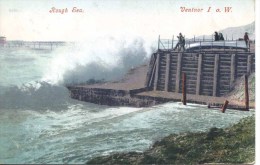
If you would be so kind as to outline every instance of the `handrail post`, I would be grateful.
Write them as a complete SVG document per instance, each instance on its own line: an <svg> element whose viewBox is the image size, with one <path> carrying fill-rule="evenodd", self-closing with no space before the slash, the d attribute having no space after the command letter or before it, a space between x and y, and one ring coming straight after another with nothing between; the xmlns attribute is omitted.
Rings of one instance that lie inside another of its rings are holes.
<svg viewBox="0 0 260 165"><path fill-rule="evenodd" d="M224 42L224 52L225 50L225 40Z"/></svg>
<svg viewBox="0 0 260 165"><path fill-rule="evenodd" d="M169 47L170 43L168 38L168 52L170 49L170 45Z"/></svg>
<svg viewBox="0 0 260 165"><path fill-rule="evenodd" d="M172 50L173 48L174 36L173 34L172 43Z"/></svg>
<svg viewBox="0 0 260 165"><path fill-rule="evenodd" d="M249 46L248 50L250 53L250 39L248 42L248 46Z"/></svg>
<svg viewBox="0 0 260 165"><path fill-rule="evenodd" d="M200 53L201 51L201 40L200 42Z"/></svg>
<svg viewBox="0 0 260 165"><path fill-rule="evenodd" d="M160 36L159 34L158 43L158 49L159 51L160 43Z"/></svg>
<svg viewBox="0 0 260 165"><path fill-rule="evenodd" d="M237 51L237 39L236 41L236 53Z"/></svg>

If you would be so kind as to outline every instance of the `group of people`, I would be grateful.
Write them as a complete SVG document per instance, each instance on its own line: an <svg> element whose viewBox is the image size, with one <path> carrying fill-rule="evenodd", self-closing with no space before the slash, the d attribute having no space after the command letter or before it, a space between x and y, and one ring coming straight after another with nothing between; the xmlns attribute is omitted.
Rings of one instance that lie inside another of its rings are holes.
<svg viewBox="0 0 260 165"><path fill-rule="evenodd" d="M214 34L215 41L224 41L224 38L222 33L219 33L215 31L215 36Z"/></svg>
<svg viewBox="0 0 260 165"><path fill-rule="evenodd" d="M174 49L175 51L178 47L178 50L183 49L181 50L185 50L185 36L182 35L182 33L179 33L179 36L177 36L178 40L178 42L175 47ZM222 33L219 33L215 31L214 37L215 39L215 41L224 41L224 38ZM245 32L244 39L245 42L247 47L250 47L248 46L249 44L249 39L248 34L249 33Z"/></svg>
<svg viewBox="0 0 260 165"><path fill-rule="evenodd" d="M215 41L219 41L224 40L223 34L221 33L219 33L215 31L215 36L214 34L215 40ZM246 44L247 47L249 47L249 39L248 34L246 31L244 35L244 40Z"/></svg>

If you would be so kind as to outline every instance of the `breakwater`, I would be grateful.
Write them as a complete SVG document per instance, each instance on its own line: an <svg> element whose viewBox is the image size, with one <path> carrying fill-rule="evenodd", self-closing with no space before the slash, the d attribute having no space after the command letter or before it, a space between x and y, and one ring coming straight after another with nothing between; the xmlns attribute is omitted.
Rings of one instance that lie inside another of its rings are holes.
<svg viewBox="0 0 260 165"><path fill-rule="evenodd" d="M144 98L140 98L134 97L135 94L139 92L146 91L146 88L135 89L131 90L108 89L96 88L91 88L72 86L71 86L66 87L70 90L71 98L79 100L93 103L102 105L119 106L126 106L141 107L145 107L162 103L167 101L163 101L152 99L148 97Z"/></svg>
<svg viewBox="0 0 260 165"><path fill-rule="evenodd" d="M128 88L134 84L127 82L121 83L119 88L115 83L111 89L102 84L97 87L93 87L89 85L76 85L68 86L72 98L83 101L114 106L127 106L142 107L149 106L171 101L177 102L182 100L181 94L182 92L182 80L181 76L183 72L187 75L186 84L187 102L201 104L219 106L223 105L227 94L234 89L234 85L237 79L245 75L249 75L255 72L255 55L254 51L250 51L238 49L231 49L226 48L222 50L215 48L202 50L200 47L197 51L196 49L186 51L162 50L158 49L158 52L152 54L149 64L146 68L147 74L144 73L142 76L147 78L138 87ZM243 109L244 105L238 105L236 101L231 101L228 107L236 109ZM252 104L248 107L255 108Z"/></svg>

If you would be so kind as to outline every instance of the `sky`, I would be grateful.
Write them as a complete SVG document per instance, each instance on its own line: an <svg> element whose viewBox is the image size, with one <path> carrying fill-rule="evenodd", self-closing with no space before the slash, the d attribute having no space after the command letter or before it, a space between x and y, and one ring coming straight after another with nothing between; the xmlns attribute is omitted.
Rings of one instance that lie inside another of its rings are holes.
<svg viewBox="0 0 260 165"><path fill-rule="evenodd" d="M233 27L240 26L252 23L255 19L255 0L0 0L0 36L7 36L7 40L69 41L80 41L99 36L118 36L122 35L131 36L139 36L150 39L157 39L159 34L163 38L169 38L182 32L187 37L191 37L195 35L207 35L211 34L215 31L221 30L228 27ZM59 13L49 13L53 7L57 9L68 9L68 12L63 14ZM203 9L202 12L182 12L181 7L188 9ZM72 12L73 7L83 10L83 12ZM232 7L231 12L224 12L224 7ZM218 8L222 12L215 12ZM210 12L206 12L210 6Z"/></svg>

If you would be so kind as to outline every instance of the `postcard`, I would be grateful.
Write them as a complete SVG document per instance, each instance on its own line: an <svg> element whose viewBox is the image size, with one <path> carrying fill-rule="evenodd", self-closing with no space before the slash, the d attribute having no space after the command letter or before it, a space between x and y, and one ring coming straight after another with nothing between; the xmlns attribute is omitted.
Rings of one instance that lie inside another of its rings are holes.
<svg viewBox="0 0 260 165"><path fill-rule="evenodd" d="M256 35L258 25L256 20L259 3L254 0L221 0L215 1L207 0L58 0L0 0L0 163L7 164L206 164L257 164L255 127L257 115L256 108L256 53L259 47Z"/></svg>

